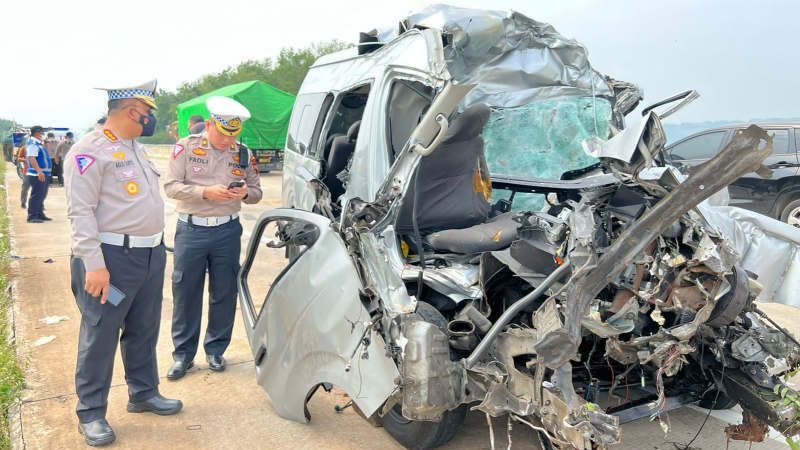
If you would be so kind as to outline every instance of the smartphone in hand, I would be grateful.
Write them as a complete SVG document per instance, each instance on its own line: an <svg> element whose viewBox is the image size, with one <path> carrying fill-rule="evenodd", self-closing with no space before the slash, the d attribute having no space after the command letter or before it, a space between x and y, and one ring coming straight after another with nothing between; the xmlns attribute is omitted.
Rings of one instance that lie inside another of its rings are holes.
<svg viewBox="0 0 800 450"><path fill-rule="evenodd" d="M237 180L239 181L235 181L231 182L228 186L228 189L239 188L244 186L245 185L245 181L241 180Z"/></svg>

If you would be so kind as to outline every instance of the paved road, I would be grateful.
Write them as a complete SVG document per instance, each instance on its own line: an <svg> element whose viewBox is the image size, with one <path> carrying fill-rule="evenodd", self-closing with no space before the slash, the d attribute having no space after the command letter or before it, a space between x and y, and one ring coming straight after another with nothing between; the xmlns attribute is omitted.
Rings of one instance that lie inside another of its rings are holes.
<svg viewBox="0 0 800 450"><path fill-rule="evenodd" d="M317 393L308 406L313 418L309 425L282 420L274 412L266 395L255 382L251 356L241 321L238 316L233 341L226 355L229 362L228 370L222 373L210 373L201 352L196 365L184 379L174 383L162 378L161 390L164 395L183 399L185 406L183 413L168 417L125 413L127 394L121 362L118 357L111 391L108 417L119 438L112 448L125 449L356 449L402 449L382 429L371 426L350 409L336 414L333 406L347 402L342 392ZM14 254L21 258L12 263L15 334L24 363L28 382L20 409L16 413L16 449L84 449L75 416L74 372L80 315L69 288L69 226L66 220L63 188L53 188L46 203L47 213L55 220L44 224L28 224L18 202L20 184L9 164L7 182ZM641 421L623 426L625 444L615 448L629 450L673 450L669 441L686 442L695 434L704 416L704 411L685 408L671 413L672 433L665 439L657 424ZM489 449L488 432L482 415L471 414L462 434L443 449ZM279 205L280 174L266 174L261 179L266 191L265 199L258 205L245 206L242 215L245 230L249 230L262 211ZM171 362L169 325L172 311L171 287L168 281L165 285L160 340L157 349L160 371L163 375ZM722 430L726 423L712 416L694 447L708 450L727 448ZM260 263L265 277L254 281L266 289L272 276L281 268L277 255L266 255ZM513 434L514 449L536 449L531 433L517 425ZM497 420L497 448L506 448L505 420ZM786 448L785 444L773 440L751 446L758 450ZM173 239L176 216L168 204L168 242ZM40 320L50 316L66 316L67 320L49 326ZM166 155L153 155L159 166L166 166ZM730 449L746 449L748 444L737 442L730 444ZM170 279L172 262L168 257L166 280ZM36 346L37 340L55 338L48 343Z"/></svg>

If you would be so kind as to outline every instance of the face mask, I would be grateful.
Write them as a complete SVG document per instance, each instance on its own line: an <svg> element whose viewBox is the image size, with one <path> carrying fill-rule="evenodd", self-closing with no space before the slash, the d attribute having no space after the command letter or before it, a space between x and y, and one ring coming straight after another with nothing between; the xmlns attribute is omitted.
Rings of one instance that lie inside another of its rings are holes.
<svg viewBox="0 0 800 450"><path fill-rule="evenodd" d="M141 136L144 137L152 136L155 132L157 120L153 114L149 114L145 115L140 113L138 122L142 127L142 131Z"/></svg>

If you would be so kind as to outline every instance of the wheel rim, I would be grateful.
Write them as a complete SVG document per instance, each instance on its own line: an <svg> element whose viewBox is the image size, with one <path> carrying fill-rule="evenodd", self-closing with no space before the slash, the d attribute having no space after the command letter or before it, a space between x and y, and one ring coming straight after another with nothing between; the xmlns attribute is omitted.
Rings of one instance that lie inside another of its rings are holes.
<svg viewBox="0 0 800 450"><path fill-rule="evenodd" d="M787 223L795 227L796 227L800 228L800 206L798 206L790 211L787 218Z"/></svg>

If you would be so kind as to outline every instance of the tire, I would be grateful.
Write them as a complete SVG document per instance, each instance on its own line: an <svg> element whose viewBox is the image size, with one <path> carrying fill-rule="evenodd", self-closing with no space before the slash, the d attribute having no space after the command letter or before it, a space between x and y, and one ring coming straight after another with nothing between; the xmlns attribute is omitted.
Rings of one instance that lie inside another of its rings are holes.
<svg viewBox="0 0 800 450"><path fill-rule="evenodd" d="M706 409L715 410L723 410L732 408L738 404L738 400L731 398L723 392L715 390L710 390L699 400L698 405L699 406Z"/></svg>
<svg viewBox="0 0 800 450"><path fill-rule="evenodd" d="M381 419L383 426L388 433L403 446L412 450L426 450L436 448L452 440L461 427L465 419L467 411L467 406L463 405L453 410L445 412L439 422L421 421L416 421L405 418L402 414L402 405L398 404ZM425 302L418 302L416 313L426 321L432 323L446 333L447 321L434 307Z"/></svg>
<svg viewBox="0 0 800 450"><path fill-rule="evenodd" d="M780 220L784 222L794 226L800 228L800 198L796 198L784 206L780 214Z"/></svg>

